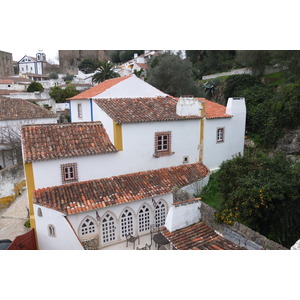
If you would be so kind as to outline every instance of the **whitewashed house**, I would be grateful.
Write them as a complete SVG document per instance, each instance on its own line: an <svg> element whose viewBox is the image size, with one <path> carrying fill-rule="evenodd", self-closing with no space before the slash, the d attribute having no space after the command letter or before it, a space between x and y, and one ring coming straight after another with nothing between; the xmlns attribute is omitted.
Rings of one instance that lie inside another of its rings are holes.
<svg viewBox="0 0 300 300"><path fill-rule="evenodd" d="M244 99L229 99L227 107L206 100L189 97L174 98L158 90L133 75L108 80L70 99L72 124L65 124L24 126L22 131L23 153L31 214L31 224L36 230L39 249L131 249L139 243L143 247L148 241L152 226L162 226L176 196L173 191L179 188L188 193L190 199L198 192L198 188L209 175L209 168L213 170L223 161L243 152L245 117ZM136 243L128 246L126 234L132 234ZM241 139L238 144L233 141L236 137Z"/></svg>
<svg viewBox="0 0 300 300"><path fill-rule="evenodd" d="M18 158L22 154L17 152L21 150L17 148L21 146L21 126L27 124L56 123L58 118L52 113L47 110L36 105L20 99L16 99L0 98L0 165L4 168L11 165L18 163Z"/></svg>
<svg viewBox="0 0 300 300"><path fill-rule="evenodd" d="M39 249L77 249L81 247L97 249L126 249L126 234L131 234L135 237L139 236L141 244L149 241L150 225L163 226L171 204L174 200L172 192L175 187L183 188L192 195L196 192L193 185L208 175L209 171L199 160L200 118L198 107L192 115L184 116L176 114L177 101L169 97L107 99L96 99L94 105L98 107L97 115L104 120L103 124L99 122L80 122L68 124L23 126L23 151L29 195L34 213L31 220L36 228ZM62 238L68 233L74 236L67 239ZM153 199L157 203L157 207L153 207ZM35 191L33 198L29 191ZM110 142L113 136L114 145Z"/></svg>

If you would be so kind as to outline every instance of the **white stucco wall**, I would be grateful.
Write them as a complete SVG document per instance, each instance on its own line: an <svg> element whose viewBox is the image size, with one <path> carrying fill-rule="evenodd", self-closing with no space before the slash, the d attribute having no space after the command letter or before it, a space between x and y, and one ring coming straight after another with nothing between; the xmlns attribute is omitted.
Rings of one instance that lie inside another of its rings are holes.
<svg viewBox="0 0 300 300"><path fill-rule="evenodd" d="M36 188L40 188L58 185L62 184L60 164L77 163L78 167L78 180L83 181L96 179L131 173L175 166L183 164L183 157L188 155L189 159L188 163L195 163L199 161L200 124L200 120L187 120L185 121L159 122L132 124L122 124L123 142L123 150L116 153L103 154L81 157L77 157L44 161L37 161L33 162L34 175ZM165 131L171 131L171 151L175 152L174 154L157 158L154 157L154 144L155 132L163 132Z"/></svg>
<svg viewBox="0 0 300 300"><path fill-rule="evenodd" d="M167 216L166 222L165 225L167 229L171 232L186 227L195 223L199 222L201 217L200 208L200 201L196 202L188 203L173 205L172 205Z"/></svg>
<svg viewBox="0 0 300 300"><path fill-rule="evenodd" d="M70 108L71 122L83 122L92 121L91 106L91 102L88 98L87 100L73 100L69 101L70 103ZM81 104L82 106L82 118L79 118L78 115L78 104ZM95 103L92 103L92 105L95 105Z"/></svg>
<svg viewBox="0 0 300 300"><path fill-rule="evenodd" d="M38 205L34 204L34 212L36 224L36 230L38 242L38 248L41 250L84 250L80 242L65 217L65 215L55 210ZM50 236L48 226L53 225L55 229L55 236ZM38 208L41 208L42 216L38 216Z"/></svg>
<svg viewBox="0 0 300 300"><path fill-rule="evenodd" d="M101 218L99 222L96 219L96 210L76 214L68 216L70 222L80 238L84 240L89 238L89 236L80 236L80 227L82 222L88 217L92 218L95 224L97 224L97 230L96 234L99 235L99 241L100 247L104 247L109 249L109 246L113 246L127 239L121 236L120 226L121 216L125 209L128 208L133 212L133 235L139 235L148 234L150 231L139 232L138 227L138 213L141 207L145 204L149 207L150 213L150 224L155 224L155 211L154 207L152 203L152 198L147 198L127 203L99 209L97 211L100 217ZM102 220L107 213L111 213L114 218L116 227L115 232L116 236L116 240L112 242L107 243L103 243L101 230ZM165 194L167 195L153 197L157 203L160 199L165 203L167 208L166 213L166 217L173 201L173 197L172 194Z"/></svg>
<svg viewBox="0 0 300 300"><path fill-rule="evenodd" d="M223 161L230 159L234 156L239 154L243 155L244 151L245 124L246 120L246 112L245 101L241 99L239 100L234 100L230 98L227 105L226 113L234 116L229 118L205 119L204 132L204 138L203 161L206 166L212 170L217 169ZM217 128L224 128L224 142L217 142Z"/></svg>

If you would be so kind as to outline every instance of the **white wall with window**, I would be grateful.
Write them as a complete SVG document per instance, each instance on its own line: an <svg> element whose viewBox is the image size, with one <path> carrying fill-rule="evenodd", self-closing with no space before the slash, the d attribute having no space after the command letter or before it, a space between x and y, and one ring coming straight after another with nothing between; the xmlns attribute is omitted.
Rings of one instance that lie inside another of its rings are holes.
<svg viewBox="0 0 300 300"><path fill-rule="evenodd" d="M212 170L218 169L218 168L222 162L231 158L239 153L243 154L244 150L245 125L246 119L246 107L244 98L239 99L229 98L227 106L226 113L234 116L230 118L205 119L204 132L203 163Z"/></svg>
<svg viewBox="0 0 300 300"><path fill-rule="evenodd" d="M41 250L45 249L50 250L84 250L78 238L63 213L54 210L34 204L34 211L36 226L36 232L38 240L38 246Z"/></svg>

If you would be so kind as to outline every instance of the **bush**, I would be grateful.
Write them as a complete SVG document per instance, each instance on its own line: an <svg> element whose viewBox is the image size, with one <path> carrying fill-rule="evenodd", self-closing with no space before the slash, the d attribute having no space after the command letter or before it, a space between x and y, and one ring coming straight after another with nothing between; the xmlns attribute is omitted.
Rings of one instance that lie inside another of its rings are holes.
<svg viewBox="0 0 300 300"><path fill-rule="evenodd" d="M41 83L35 82L33 82L28 86L27 91L28 92L33 92L37 91L42 92L44 91L44 89Z"/></svg>

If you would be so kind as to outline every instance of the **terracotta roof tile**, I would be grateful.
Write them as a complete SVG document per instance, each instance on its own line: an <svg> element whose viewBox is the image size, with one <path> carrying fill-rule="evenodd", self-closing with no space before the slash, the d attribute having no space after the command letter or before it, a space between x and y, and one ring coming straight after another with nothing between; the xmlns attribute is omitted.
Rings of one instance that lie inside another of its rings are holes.
<svg viewBox="0 0 300 300"><path fill-rule="evenodd" d="M225 106L211 101L204 98L200 98L199 100L204 101L206 105L206 117L207 119L222 118L229 118L233 116L226 114L226 108Z"/></svg>
<svg viewBox="0 0 300 300"><path fill-rule="evenodd" d="M149 65L145 63L137 63L137 65L141 68L145 70L149 69Z"/></svg>
<svg viewBox="0 0 300 300"><path fill-rule="evenodd" d="M24 160L26 162L45 160L91 155L115 152L118 151L111 142L101 122L82 122L78 123L58 124L50 124L28 125L22 127L22 137Z"/></svg>
<svg viewBox="0 0 300 300"><path fill-rule="evenodd" d="M13 80L9 79L0 79L0 84L13 84L14 83Z"/></svg>
<svg viewBox="0 0 300 300"><path fill-rule="evenodd" d="M0 120L19 120L28 119L51 118L56 118L56 115L49 111L39 106L22 99L18 99L0 98Z"/></svg>
<svg viewBox="0 0 300 300"><path fill-rule="evenodd" d="M79 211L88 211L103 207L111 206L165 194L170 193L175 186L183 187L203 178L210 172L202 163L194 163L196 164L183 165L179 166L129 174L89 181L74 183L65 185L39 189L35 191L35 203L60 211L68 215L73 214Z"/></svg>
<svg viewBox="0 0 300 300"><path fill-rule="evenodd" d="M181 250L244 250L247 248L241 247L226 239L220 236L210 227L203 222L199 222L184 228L177 230L173 232L169 232L166 227L163 227L162 230L163 235L169 240L176 249Z"/></svg>
<svg viewBox="0 0 300 300"><path fill-rule="evenodd" d="M121 82L127 79L133 75L130 75L128 76L119 77L107 80L93 87L88 90L81 93L73 97L67 99L69 100L84 99L88 99L99 95L108 89Z"/></svg>
<svg viewBox="0 0 300 300"><path fill-rule="evenodd" d="M94 102L112 118L117 124L128 123L151 122L160 121L170 121L179 120L196 119L200 119L200 115L198 116L180 116L176 114L176 102L173 97L166 96L168 97L160 97L138 98L121 98L99 99L94 99Z"/></svg>

